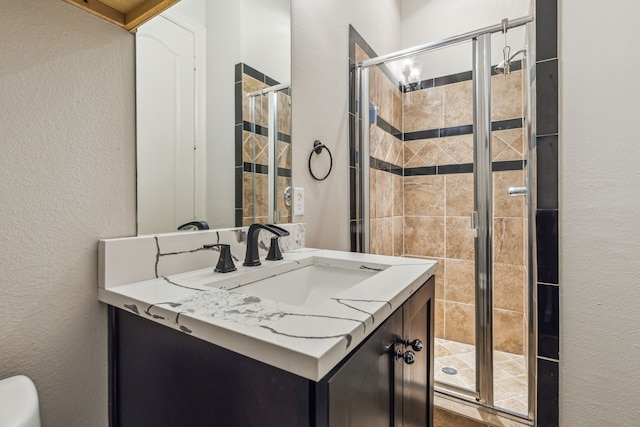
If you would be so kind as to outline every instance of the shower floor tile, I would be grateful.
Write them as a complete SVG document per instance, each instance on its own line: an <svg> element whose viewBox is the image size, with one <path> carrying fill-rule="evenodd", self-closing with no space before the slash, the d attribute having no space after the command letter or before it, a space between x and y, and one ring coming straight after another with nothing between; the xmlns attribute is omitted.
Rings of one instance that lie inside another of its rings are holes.
<svg viewBox="0 0 640 427"><path fill-rule="evenodd" d="M523 355L494 351L494 401L496 407L521 414L527 414L527 377L526 366ZM436 382L446 383L475 391L475 346L448 340L435 338L435 355L434 372Z"/></svg>

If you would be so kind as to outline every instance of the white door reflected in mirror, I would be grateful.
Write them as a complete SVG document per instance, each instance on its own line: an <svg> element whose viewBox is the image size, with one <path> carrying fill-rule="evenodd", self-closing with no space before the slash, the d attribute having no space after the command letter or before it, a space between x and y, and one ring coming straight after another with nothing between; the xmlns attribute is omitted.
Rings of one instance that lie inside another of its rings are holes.
<svg viewBox="0 0 640 427"><path fill-rule="evenodd" d="M193 221L206 221L211 228L227 228L254 222L268 222L273 212L273 222L291 222L291 213L284 206L284 188L291 185L291 89L283 87L291 81L291 0L181 0L170 8L139 27L136 37L138 221L138 234L153 234L176 231L180 225ZM249 93L277 90L275 108L266 105L266 96L262 96L251 116L249 107ZM274 138L267 153L267 137ZM275 158L267 164L267 154ZM274 115L273 122L265 119Z"/></svg>

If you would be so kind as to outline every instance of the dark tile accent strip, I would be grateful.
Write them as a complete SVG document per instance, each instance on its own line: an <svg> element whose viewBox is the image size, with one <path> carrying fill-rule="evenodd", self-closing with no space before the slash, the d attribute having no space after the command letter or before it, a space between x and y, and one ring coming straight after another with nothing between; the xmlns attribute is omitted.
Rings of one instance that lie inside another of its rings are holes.
<svg viewBox="0 0 640 427"><path fill-rule="evenodd" d="M356 110L356 93L357 95L356 86L356 76L357 72L354 63L350 58L349 73L349 112L353 114ZM350 50L352 45L350 43Z"/></svg>
<svg viewBox="0 0 640 427"><path fill-rule="evenodd" d="M272 86L274 86L280 84L278 81L270 77L265 75L264 77L264 81L267 85Z"/></svg>
<svg viewBox="0 0 640 427"><path fill-rule="evenodd" d="M234 132L235 144L235 167L241 167L243 162L243 130L242 125L236 123Z"/></svg>
<svg viewBox="0 0 640 427"><path fill-rule="evenodd" d="M457 164L434 166L423 167L405 168L403 176L439 175L463 173L472 173L474 169L472 163L466 163L464 164ZM514 161L508 161L492 162L492 171L497 172L504 171L523 170L523 169L527 161L519 160Z"/></svg>
<svg viewBox="0 0 640 427"><path fill-rule="evenodd" d="M518 118L514 119L511 119L499 121L492 122L491 127L492 131L495 131L511 129L522 128L523 126L523 122L522 118Z"/></svg>
<svg viewBox="0 0 640 427"><path fill-rule="evenodd" d="M462 72L441 77L435 78L434 81L434 87L452 84L472 80L472 71L465 71L467 72Z"/></svg>
<svg viewBox="0 0 640 427"><path fill-rule="evenodd" d="M473 125L465 125L463 126L458 126L440 129L440 137L456 136L460 135L471 134L473 133Z"/></svg>
<svg viewBox="0 0 640 427"><path fill-rule="evenodd" d="M538 372L537 397L538 405L536 417L536 425L547 427L559 427L559 363L555 361L551 361L538 358L537 363Z"/></svg>
<svg viewBox="0 0 640 427"><path fill-rule="evenodd" d="M235 167L235 209L243 209L243 167Z"/></svg>
<svg viewBox="0 0 640 427"><path fill-rule="evenodd" d="M349 222L350 234L350 251L352 252L356 252L357 250L357 221L352 220Z"/></svg>
<svg viewBox="0 0 640 427"><path fill-rule="evenodd" d="M282 142L289 143L290 145L291 141L291 136L281 132L278 132L278 140Z"/></svg>
<svg viewBox="0 0 640 427"><path fill-rule="evenodd" d="M399 85L399 89L404 93L426 89L434 87L434 79L428 79L422 81L406 85L402 84Z"/></svg>
<svg viewBox="0 0 640 427"><path fill-rule="evenodd" d="M523 170L526 162L523 160L514 160L510 161L506 161L492 162L492 171L495 172L506 171L510 171Z"/></svg>
<svg viewBox="0 0 640 427"><path fill-rule="evenodd" d="M536 213L536 234L538 262L538 280L545 283L558 284L559 277L558 268L558 210L538 210Z"/></svg>
<svg viewBox="0 0 640 427"><path fill-rule="evenodd" d="M350 213L350 222L353 228L353 221L357 219L356 216L357 212L356 207L356 202L355 197L351 196L350 199L350 207L349 205ZM351 189L355 189L356 181L356 171L355 167L349 167L349 180ZM352 230L352 251L353 249L353 244L355 241Z"/></svg>
<svg viewBox="0 0 640 427"><path fill-rule="evenodd" d="M236 227L240 227L243 226L243 210L241 209L235 209L235 225Z"/></svg>
<svg viewBox="0 0 640 427"><path fill-rule="evenodd" d="M247 162L243 162L243 170L244 172L253 173L264 174L268 174L268 166L260 164Z"/></svg>
<svg viewBox="0 0 640 427"><path fill-rule="evenodd" d="M404 176L415 176L432 175L436 175L437 171L437 167L435 166L430 166L426 167L404 168Z"/></svg>
<svg viewBox="0 0 640 427"><path fill-rule="evenodd" d="M265 136L268 136L269 132L268 128L263 126L246 121L243 121L243 130L254 133L254 125L255 127L255 133ZM278 132L278 140L287 143L291 143L291 136L284 133Z"/></svg>
<svg viewBox="0 0 640 427"><path fill-rule="evenodd" d="M408 141L453 136L472 134L473 132L473 125L463 125L454 127L408 132L403 134L403 140ZM523 122L522 118L517 118L515 119L511 119L493 122L492 123L492 131L521 128L523 127Z"/></svg>
<svg viewBox="0 0 640 427"><path fill-rule="evenodd" d="M389 172L393 174L401 176L403 175L403 171L402 167L398 166L382 160L370 156L370 167L379 170Z"/></svg>
<svg viewBox="0 0 640 427"><path fill-rule="evenodd" d="M247 173L268 174L268 167L269 166L257 163L244 162L242 170ZM292 175L291 169L283 168L277 168L277 172L278 176L283 177L291 177Z"/></svg>
<svg viewBox="0 0 640 427"><path fill-rule="evenodd" d="M262 126L257 124L252 123L248 121L243 121L243 128L244 130L252 133L256 133L264 136L268 136L268 128Z"/></svg>
<svg viewBox="0 0 640 427"><path fill-rule="evenodd" d="M400 85L400 88L403 93L406 93L419 90L441 86L468 81L472 80L472 71L467 71L453 74L424 80L413 84L405 85Z"/></svg>
<svg viewBox="0 0 640 427"><path fill-rule="evenodd" d="M439 138L440 136L440 129L433 129L431 130L417 131L413 132L403 133L403 141L409 141L426 139Z"/></svg>
<svg viewBox="0 0 640 427"><path fill-rule="evenodd" d="M234 83L238 83L242 81L242 63L237 63L236 65L235 63L234 74Z"/></svg>
<svg viewBox="0 0 640 427"><path fill-rule="evenodd" d="M469 173L473 172L473 164L471 163L464 164L450 165L437 166L437 175L452 174L465 173Z"/></svg>
<svg viewBox="0 0 640 427"><path fill-rule="evenodd" d="M546 135L558 133L558 59L536 64L536 71L537 117L536 124L537 135Z"/></svg>
<svg viewBox="0 0 640 427"><path fill-rule="evenodd" d="M381 129L386 132L398 139L402 139L402 132L389 123L381 117L379 116L378 115L376 125Z"/></svg>
<svg viewBox="0 0 640 427"><path fill-rule="evenodd" d="M558 9L557 0L537 0L536 9L536 56L538 61L542 61L558 57L557 46L557 41L558 27L557 23L558 17Z"/></svg>
<svg viewBox="0 0 640 427"><path fill-rule="evenodd" d="M356 167L356 125L357 119L355 115L350 113L349 116L349 167ZM355 189L355 187L351 186L350 189ZM353 181L352 185L355 185L355 181Z"/></svg>
<svg viewBox="0 0 640 427"><path fill-rule="evenodd" d="M541 356L554 359L559 359L559 287L553 285L537 284L538 292L538 355Z"/></svg>
<svg viewBox="0 0 640 427"><path fill-rule="evenodd" d="M261 82L265 82L265 75L259 71L244 63L243 66L243 73Z"/></svg>
<svg viewBox="0 0 640 427"><path fill-rule="evenodd" d="M536 150L537 156L537 205L538 209L558 209L558 136L553 135L551 136L537 137L537 146Z"/></svg>
<svg viewBox="0 0 640 427"><path fill-rule="evenodd" d="M239 124L242 123L243 117L242 118L243 112L243 97L242 82L236 82L234 88L235 108L235 112L234 116L235 124Z"/></svg>
<svg viewBox="0 0 640 427"><path fill-rule="evenodd" d="M282 168L277 168L277 171L278 177L286 177L291 178L292 176L291 170L290 169Z"/></svg>

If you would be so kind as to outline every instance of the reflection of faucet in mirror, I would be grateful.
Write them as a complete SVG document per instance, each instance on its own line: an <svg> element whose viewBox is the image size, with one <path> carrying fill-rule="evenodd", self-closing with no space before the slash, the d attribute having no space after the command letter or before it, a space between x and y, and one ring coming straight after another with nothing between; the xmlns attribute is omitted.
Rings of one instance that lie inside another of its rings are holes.
<svg viewBox="0 0 640 427"><path fill-rule="evenodd" d="M208 230L209 226L207 222L205 221L192 221L181 225L176 229L179 231L189 231L204 230Z"/></svg>
<svg viewBox="0 0 640 427"><path fill-rule="evenodd" d="M170 232L178 225L203 218L213 228L247 225L254 222L286 222L292 220L289 212L275 205L276 209L263 208L269 197L269 181L274 189L283 188L276 200L284 199L284 188L291 184L291 162L290 89L278 90L277 167L270 169L260 156L266 154L266 138L269 128L266 95L256 97L257 116L252 121L249 115L249 93L291 81L290 0L255 0L210 2L206 0L183 0L140 27L136 35L136 105L138 200L138 234ZM253 143L256 147L255 157L248 151Z"/></svg>

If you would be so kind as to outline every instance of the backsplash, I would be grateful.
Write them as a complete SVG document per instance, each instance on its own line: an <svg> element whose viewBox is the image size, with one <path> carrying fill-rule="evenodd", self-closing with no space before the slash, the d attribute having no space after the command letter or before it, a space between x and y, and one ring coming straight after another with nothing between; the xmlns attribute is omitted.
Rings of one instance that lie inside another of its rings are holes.
<svg viewBox="0 0 640 427"><path fill-rule="evenodd" d="M174 233L99 240L99 287L104 289L121 285L209 267L213 268L217 262L219 252L218 248L204 249L203 245L216 243L229 244L236 264L244 262L247 238L247 227ZM305 247L305 224L281 224L280 226L290 232L290 236L280 237L280 248L284 252ZM266 256L270 245L271 233L262 232L259 236L259 254L262 259Z"/></svg>

